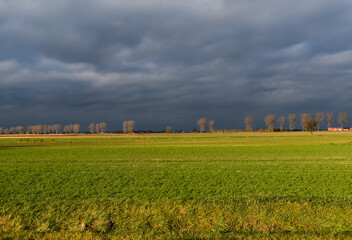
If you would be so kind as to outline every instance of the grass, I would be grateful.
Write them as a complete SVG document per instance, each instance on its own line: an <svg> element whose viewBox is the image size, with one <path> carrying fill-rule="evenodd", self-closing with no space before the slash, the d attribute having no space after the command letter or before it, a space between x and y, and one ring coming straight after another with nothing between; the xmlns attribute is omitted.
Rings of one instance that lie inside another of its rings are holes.
<svg viewBox="0 0 352 240"><path fill-rule="evenodd" d="M302 133L247 133L234 134L157 134L122 136L109 135L88 137L80 136L61 137L57 136L27 138L23 136L16 138L0 138L0 236L4 239L122 239L186 239L199 238L203 239L254 238L314 238L319 239L348 238L352 230L352 135L347 133L336 134L322 133L313 135Z"/></svg>

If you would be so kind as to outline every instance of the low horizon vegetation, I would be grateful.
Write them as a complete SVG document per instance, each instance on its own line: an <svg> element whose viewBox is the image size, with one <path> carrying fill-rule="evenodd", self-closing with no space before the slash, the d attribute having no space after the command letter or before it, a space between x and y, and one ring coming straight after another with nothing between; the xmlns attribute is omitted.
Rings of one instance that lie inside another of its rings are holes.
<svg viewBox="0 0 352 240"><path fill-rule="evenodd" d="M287 117L289 124L289 128L285 129L284 126L286 119L285 115L276 118L274 114L269 114L264 117L264 121L267 126L267 130L260 128L253 129L253 117L248 115L244 120L245 125L245 129L215 129L215 121L204 118L198 119L197 123L199 130L195 128L191 131L178 130L175 132L198 132L202 133L206 132L206 126L208 125L208 133L223 132L232 132L245 131L249 132L256 131L264 131L273 132L275 129L274 125L278 123L281 126L275 130L284 131L288 131L301 130L296 128L297 115L294 113L289 113ZM4 129L0 126L0 134L46 134L76 134L80 133L81 126L77 123L73 124L68 124L63 127L60 124L46 125L39 124L35 125L30 125L26 128L22 126L12 127ZM306 113L300 114L301 126L303 131L308 131L312 134L315 130L320 131L320 127L326 117L327 123L327 129L331 127L331 124L334 119L334 115L331 113L327 113L317 112L314 117ZM102 134L107 132L107 125L104 121L99 123L90 123L88 127L90 131L84 131L84 133L97 134ZM134 120L122 121L123 130L115 130L111 133L120 133L129 134L134 133L136 124ZM165 129L160 131L143 130L141 129L137 131L140 133L149 133L156 132L173 133L172 128L169 124ZM343 125L348 119L346 112L340 112L337 120L343 130Z"/></svg>

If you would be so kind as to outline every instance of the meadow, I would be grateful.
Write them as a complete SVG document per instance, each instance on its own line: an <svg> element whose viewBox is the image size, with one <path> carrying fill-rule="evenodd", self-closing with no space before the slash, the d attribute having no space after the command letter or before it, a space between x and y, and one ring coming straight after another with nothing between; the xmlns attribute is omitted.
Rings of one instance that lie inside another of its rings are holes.
<svg viewBox="0 0 352 240"><path fill-rule="evenodd" d="M319 132L312 135L300 132L294 133L179 134L81 135L64 137L59 135L41 136L18 135L13 138L0 137L0 239L228 239L232 238L241 239L283 239L288 238L311 239L352 238L352 134Z"/></svg>

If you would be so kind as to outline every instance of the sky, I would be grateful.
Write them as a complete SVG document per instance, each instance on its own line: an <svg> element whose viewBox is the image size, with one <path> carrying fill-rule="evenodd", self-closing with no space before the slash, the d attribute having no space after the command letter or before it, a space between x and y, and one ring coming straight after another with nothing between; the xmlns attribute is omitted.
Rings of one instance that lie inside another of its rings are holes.
<svg viewBox="0 0 352 240"><path fill-rule="evenodd" d="M158 0L59 0L0 0L0 126L4 128L19 125L80 123L82 129L88 129L89 123L105 121L109 130L121 130L123 120L135 120L137 129L161 130L170 125L174 129L190 130L197 126L197 120L202 117L215 121L215 128L244 128L244 118L248 115L254 116L254 128L265 127L264 115L271 114L286 116L291 112L299 115L303 113L332 112L335 116L334 125L338 125L336 119L339 112L346 112L352 121L352 26L352 1L346 0L288 0L180 0L176 1ZM351 120L345 126L352 126Z"/></svg>

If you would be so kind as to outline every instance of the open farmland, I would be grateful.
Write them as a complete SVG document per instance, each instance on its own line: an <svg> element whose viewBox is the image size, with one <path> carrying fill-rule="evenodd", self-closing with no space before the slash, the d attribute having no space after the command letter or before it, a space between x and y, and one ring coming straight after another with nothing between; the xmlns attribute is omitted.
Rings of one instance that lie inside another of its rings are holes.
<svg viewBox="0 0 352 240"><path fill-rule="evenodd" d="M304 133L168 134L81 136L45 136L29 137L25 135L14 138L0 137L0 237L11 239L73 239L110 239L221 238L315 238L348 237L352 229L352 133L331 134L325 132L312 135Z"/></svg>

